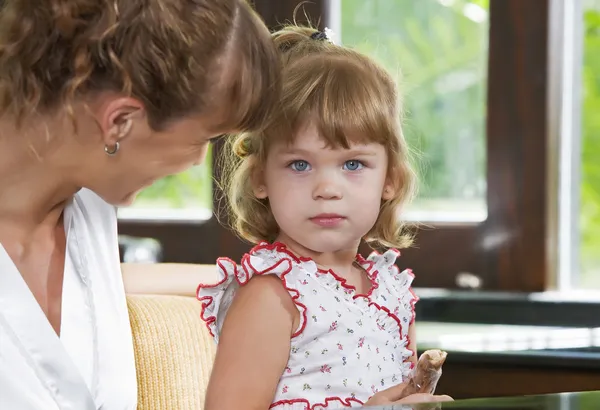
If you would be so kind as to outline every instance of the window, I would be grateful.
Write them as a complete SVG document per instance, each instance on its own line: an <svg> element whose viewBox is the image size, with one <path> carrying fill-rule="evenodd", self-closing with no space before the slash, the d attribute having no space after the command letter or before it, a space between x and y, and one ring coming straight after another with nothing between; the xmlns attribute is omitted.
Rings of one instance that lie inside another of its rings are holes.
<svg viewBox="0 0 600 410"><path fill-rule="evenodd" d="M119 209L118 213L121 220L132 221L150 221L203 222L212 218L213 205L212 190L212 150L209 149L204 163L178 175L169 176L154 183L151 187L147 188L138 195L133 206Z"/></svg>
<svg viewBox="0 0 600 410"><path fill-rule="evenodd" d="M550 195L547 183L550 154L548 139L549 47L550 0L393 0L312 0L254 0L255 7L270 28L293 19L296 6L303 2L303 10L295 15L301 20L306 16L338 31L343 41L372 54L395 72L400 67L404 74L401 85L405 93L408 121L405 128L410 139L423 159L421 197L413 209L428 210L426 217L417 215L415 219L429 219L428 224L417 232L415 248L403 251L400 267L412 267L417 275L415 286L457 288L464 277L477 279L466 284L481 284L482 289L517 291L541 291L551 285L548 274L554 267L547 239L552 232L549 221L554 219L548 199ZM123 219L120 224L121 233L159 239L163 245L165 261L208 263L223 255L238 259L249 247L212 218L202 223L178 223L163 220L145 221ZM213 155L217 155L221 144L215 144ZM218 166L212 170L218 176Z"/></svg>
<svg viewBox="0 0 600 410"><path fill-rule="evenodd" d="M409 144L413 151L420 184L418 197L409 210L408 217L413 220L446 222L483 221L487 215L485 164L485 118L489 15L488 1L474 1L428 0L416 2L412 0L389 1L385 0L345 0L339 2L331 20L336 37L345 45L352 47L376 59L397 77L404 104L404 131Z"/></svg>
<svg viewBox="0 0 600 410"><path fill-rule="evenodd" d="M600 60L598 56L600 49L600 0L577 0L570 3L555 1L552 20L555 29L551 31L552 53L550 72L550 105L551 109L550 138L555 149L553 166L558 188L556 193L557 239L557 287L562 290L600 289L600 258L597 251L600 244L600 171L597 159L600 149L599 131L600 124L596 118L600 105Z"/></svg>
<svg viewBox="0 0 600 410"><path fill-rule="evenodd" d="M568 285L577 288L600 288L600 222L600 166L598 160L600 153L600 122L597 117L600 110L600 0L584 0L575 2L577 6L574 10L575 29L574 41L582 43L582 47L577 43L574 47L576 51L574 57L576 69L575 86L577 92L573 93L574 116L572 129L573 135L562 135L568 140L565 145L571 149L575 158L571 169L574 189L569 190L565 195L579 195L579 201L574 200L575 224L579 235L575 236L573 253L575 261Z"/></svg>
<svg viewBox="0 0 600 410"><path fill-rule="evenodd" d="M581 99L582 103L581 150L581 171L580 216L579 220L580 232L580 275L574 279L574 285L583 288L600 288L600 138L600 0L585 0L583 4L583 68L580 76L583 82Z"/></svg>
<svg viewBox="0 0 600 410"><path fill-rule="evenodd" d="M408 133L421 129L431 135L420 137L414 134L410 137L425 157L425 175L421 201L414 203L417 207L433 199L445 209L451 208L453 203L465 208L465 198L488 209L483 218L450 218L438 208L431 208L443 216L434 219L417 233L417 248L404 251L399 264L414 267L417 286L450 288L476 286L485 289L524 291L542 291L550 285L548 273L552 269L546 237L549 233L547 197L547 85L549 2L545 0L518 1L514 0L469 1L463 0L427 0L419 2L406 2L402 10L383 12L371 25L376 32L390 33L390 45L407 32L415 38L403 38L402 52L408 49L419 57L421 65L413 68L408 63L406 82L411 85L411 74L417 78L424 72L446 66L450 68L421 89L422 95L411 92L405 97L409 112ZM348 4L346 0L335 3L342 12L330 11L333 22L339 19L344 42L344 11ZM357 28L378 11L367 11L363 1L363 10L355 16ZM455 156L453 143L444 145L453 138L459 138L459 162L454 164L446 158ZM421 98L428 97L438 101L425 110L415 111ZM434 173L427 162L438 156L444 159ZM437 79L449 79L438 82L451 88L444 92L434 92ZM438 144L438 152L422 142L428 139ZM461 170L468 170L467 184L461 184ZM374 2L389 7L391 2ZM455 52L447 51L449 44L453 46ZM455 187L458 194L447 194ZM475 207L462 214L473 214Z"/></svg>

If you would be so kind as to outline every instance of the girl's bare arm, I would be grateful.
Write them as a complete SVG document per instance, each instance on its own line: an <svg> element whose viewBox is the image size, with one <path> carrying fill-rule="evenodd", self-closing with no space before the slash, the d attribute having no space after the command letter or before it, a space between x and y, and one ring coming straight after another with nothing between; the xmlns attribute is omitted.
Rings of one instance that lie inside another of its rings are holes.
<svg viewBox="0 0 600 410"><path fill-rule="evenodd" d="M414 322L409 326L408 337L409 340L408 349L413 352L413 356L408 360L410 361L415 365L417 364L418 356L417 350L416 331L415 323Z"/></svg>
<svg viewBox="0 0 600 410"><path fill-rule="evenodd" d="M277 386L289 359L291 336L296 329L299 322L299 313L283 284L277 277L269 275L262 277L255 277L239 290L227 314L221 333L216 357L208 387L205 405L205 410L267 410L273 401Z"/></svg>

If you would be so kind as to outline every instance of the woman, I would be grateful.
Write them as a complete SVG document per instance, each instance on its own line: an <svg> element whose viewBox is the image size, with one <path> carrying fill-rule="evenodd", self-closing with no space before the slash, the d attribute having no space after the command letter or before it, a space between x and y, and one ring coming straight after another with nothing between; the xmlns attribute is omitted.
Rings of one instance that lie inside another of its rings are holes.
<svg viewBox="0 0 600 410"><path fill-rule="evenodd" d="M261 129L277 97L279 80L277 56L265 27L243 0L48 0L44 1L8 0L3 3L0 20L0 400L3 409L134 409L136 405L136 378L130 329L118 255L115 205L129 205L140 190L167 175L178 173L202 162L211 139L229 131Z"/></svg>

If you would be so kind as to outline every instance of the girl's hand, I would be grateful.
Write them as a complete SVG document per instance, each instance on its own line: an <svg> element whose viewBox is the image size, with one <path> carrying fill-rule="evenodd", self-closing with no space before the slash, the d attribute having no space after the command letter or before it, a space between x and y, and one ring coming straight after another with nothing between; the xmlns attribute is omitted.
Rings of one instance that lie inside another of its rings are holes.
<svg viewBox="0 0 600 410"><path fill-rule="evenodd" d="M365 406L387 405L392 404L404 404L427 403L433 403L453 401L452 397L445 395L437 395L421 393L414 394L401 398L400 398L405 387L406 387L406 383L402 383L377 393L370 398L365 404Z"/></svg>

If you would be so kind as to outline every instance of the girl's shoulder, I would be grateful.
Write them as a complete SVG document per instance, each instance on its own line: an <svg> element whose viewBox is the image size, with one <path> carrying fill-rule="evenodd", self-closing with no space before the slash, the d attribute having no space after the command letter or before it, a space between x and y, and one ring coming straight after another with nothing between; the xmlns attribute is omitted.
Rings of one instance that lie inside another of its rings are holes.
<svg viewBox="0 0 600 410"><path fill-rule="evenodd" d="M284 244L277 242L271 244L263 241L251 249L248 253L244 254L239 264L228 258L224 257L217 260L217 266L221 283L236 281L240 285L244 285L255 276L274 275L278 277L285 283L302 275L317 269L313 261L298 257L291 252Z"/></svg>
<svg viewBox="0 0 600 410"><path fill-rule="evenodd" d="M253 277L275 276L282 282L283 288L290 296L292 301L301 313L304 308L298 301L297 283L311 270L311 263L295 256L281 243L270 244L265 242L259 244L243 255L241 262L237 263L230 258L222 257L217 260L218 279L216 283L201 283L198 287L197 296L202 305L201 317L206 323L210 332L217 342L224 318L231 305L236 294L241 287L247 285Z"/></svg>

